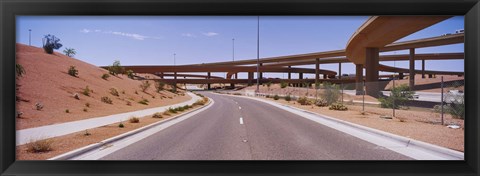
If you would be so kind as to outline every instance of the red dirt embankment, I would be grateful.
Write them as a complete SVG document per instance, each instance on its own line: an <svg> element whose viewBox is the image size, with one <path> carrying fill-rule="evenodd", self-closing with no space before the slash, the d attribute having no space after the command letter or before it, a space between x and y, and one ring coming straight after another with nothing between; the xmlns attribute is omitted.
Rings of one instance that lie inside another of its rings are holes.
<svg viewBox="0 0 480 176"><path fill-rule="evenodd" d="M191 98L187 95L179 95L166 91L161 91L157 93L153 82L150 82L151 86L143 93L140 87L141 81L129 79L126 75L111 76L106 80L101 78L103 74L108 74L108 71L91 64L72 58L57 52L53 54L47 54L40 48L17 44L16 47L16 59L17 63L23 66L26 73L17 80L18 87L17 96L21 99L16 101L17 111L23 113L17 119L16 130L79 120L144 109L173 104L189 100ZM68 70L70 66L74 66L78 71L78 77L73 77L68 74ZM108 104L101 101L101 97L109 97L114 103ZM87 86L91 91L89 96L81 94ZM119 96L115 96L110 93L110 88L115 88L118 92ZM148 99L148 105L137 103L143 99ZM41 110L37 110L36 103L40 103L44 106ZM74 98L74 94L78 94L79 99ZM127 105L129 101L131 105Z"/></svg>

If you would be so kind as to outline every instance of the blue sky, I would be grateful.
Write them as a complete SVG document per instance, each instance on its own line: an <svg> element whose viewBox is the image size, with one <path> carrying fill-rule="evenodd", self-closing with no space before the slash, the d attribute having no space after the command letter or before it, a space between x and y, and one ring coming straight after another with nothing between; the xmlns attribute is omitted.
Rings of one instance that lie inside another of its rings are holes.
<svg viewBox="0 0 480 176"><path fill-rule="evenodd" d="M108 16L17 16L17 42L25 44L29 42L29 29L32 29L32 46L42 47L42 37L47 34L52 34L60 38L63 45L60 51L67 47L76 49L77 53L76 58L98 66L102 66L112 64L114 60L120 60L123 65L173 65L173 56L176 52L176 65L186 64L203 63L232 60L232 38L235 38L235 60L252 59L257 58L257 16L249 16L136 16L132 17ZM260 16L260 57L268 57L344 49L348 40L353 33L368 17L328 16ZM438 36L447 33L453 33L458 29L464 29L464 16L457 16L444 21L399 40L400 41ZM427 61L426 69L452 71L464 71L464 61L456 60L454 61ZM416 53L464 52L463 44L417 49ZM343 64L342 73L354 73L354 64ZM339 64L324 64L320 67L337 71ZM283 74L265 73L266 77L283 77ZM395 62L396 66L408 68L407 62ZM404 54L408 51L397 51L381 54ZM421 61L417 61L416 68L421 68ZM393 65L393 62L382 62L387 65ZM241 73L240 77L247 76ZM225 74L215 73L220 76Z"/></svg>

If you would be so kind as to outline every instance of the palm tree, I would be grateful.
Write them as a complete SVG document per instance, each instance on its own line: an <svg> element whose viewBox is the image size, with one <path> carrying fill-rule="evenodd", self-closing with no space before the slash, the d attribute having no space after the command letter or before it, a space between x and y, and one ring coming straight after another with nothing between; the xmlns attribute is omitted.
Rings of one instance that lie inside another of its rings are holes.
<svg viewBox="0 0 480 176"><path fill-rule="evenodd" d="M73 57L76 53L75 49L71 48L66 48L63 52L69 57Z"/></svg>

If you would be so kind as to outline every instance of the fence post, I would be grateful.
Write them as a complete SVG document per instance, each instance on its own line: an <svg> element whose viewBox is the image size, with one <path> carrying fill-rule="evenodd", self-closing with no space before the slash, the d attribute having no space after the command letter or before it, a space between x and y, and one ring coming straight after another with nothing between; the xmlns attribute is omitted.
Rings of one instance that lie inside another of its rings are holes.
<svg viewBox="0 0 480 176"><path fill-rule="evenodd" d="M444 124L444 85L443 76L441 76L441 122L443 126Z"/></svg>
<svg viewBox="0 0 480 176"><path fill-rule="evenodd" d="M365 112L365 91L366 93L365 88L365 80L363 80L362 93L363 91L362 98L362 111Z"/></svg>

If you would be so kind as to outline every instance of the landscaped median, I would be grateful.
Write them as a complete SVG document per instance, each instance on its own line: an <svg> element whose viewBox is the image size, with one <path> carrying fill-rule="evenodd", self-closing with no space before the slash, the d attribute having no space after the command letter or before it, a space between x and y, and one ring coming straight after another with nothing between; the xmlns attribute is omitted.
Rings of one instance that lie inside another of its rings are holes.
<svg viewBox="0 0 480 176"><path fill-rule="evenodd" d="M178 106L174 106L169 108L164 111L155 113L144 117L131 117L127 120L95 128L87 129L83 131L55 137L41 140L17 146L16 148L17 156L17 160L44 160L70 152L74 150L95 144L104 144L99 142L106 141L111 141L139 133L152 127L177 118L186 114L200 109L211 103L210 99L200 94L196 95L203 97L190 105Z"/></svg>
<svg viewBox="0 0 480 176"><path fill-rule="evenodd" d="M358 107L351 105L344 105L348 109L334 110L339 108L332 106L319 107L314 105L301 105L303 101L299 99L287 101L283 98L273 96L269 98L263 97L255 97L239 96L266 102L267 102L280 108L293 111L310 117L315 121L319 120L327 124L333 128L338 124L342 124L367 133L376 134L379 136L384 136L395 141L399 141L400 144L404 143L406 145L398 145L404 147L413 146L421 148L423 150L432 151L437 154L431 156L440 155L449 155L444 158L454 158L459 159L463 158L463 139L464 133L463 129L452 129L442 125L438 125L420 122L410 119L401 119L395 118L389 119L381 118L379 114L381 111L376 113L368 112L362 112L362 107ZM237 93L229 92L230 95L240 95ZM421 158L432 159L429 156ZM407 111L402 113L409 113Z"/></svg>

